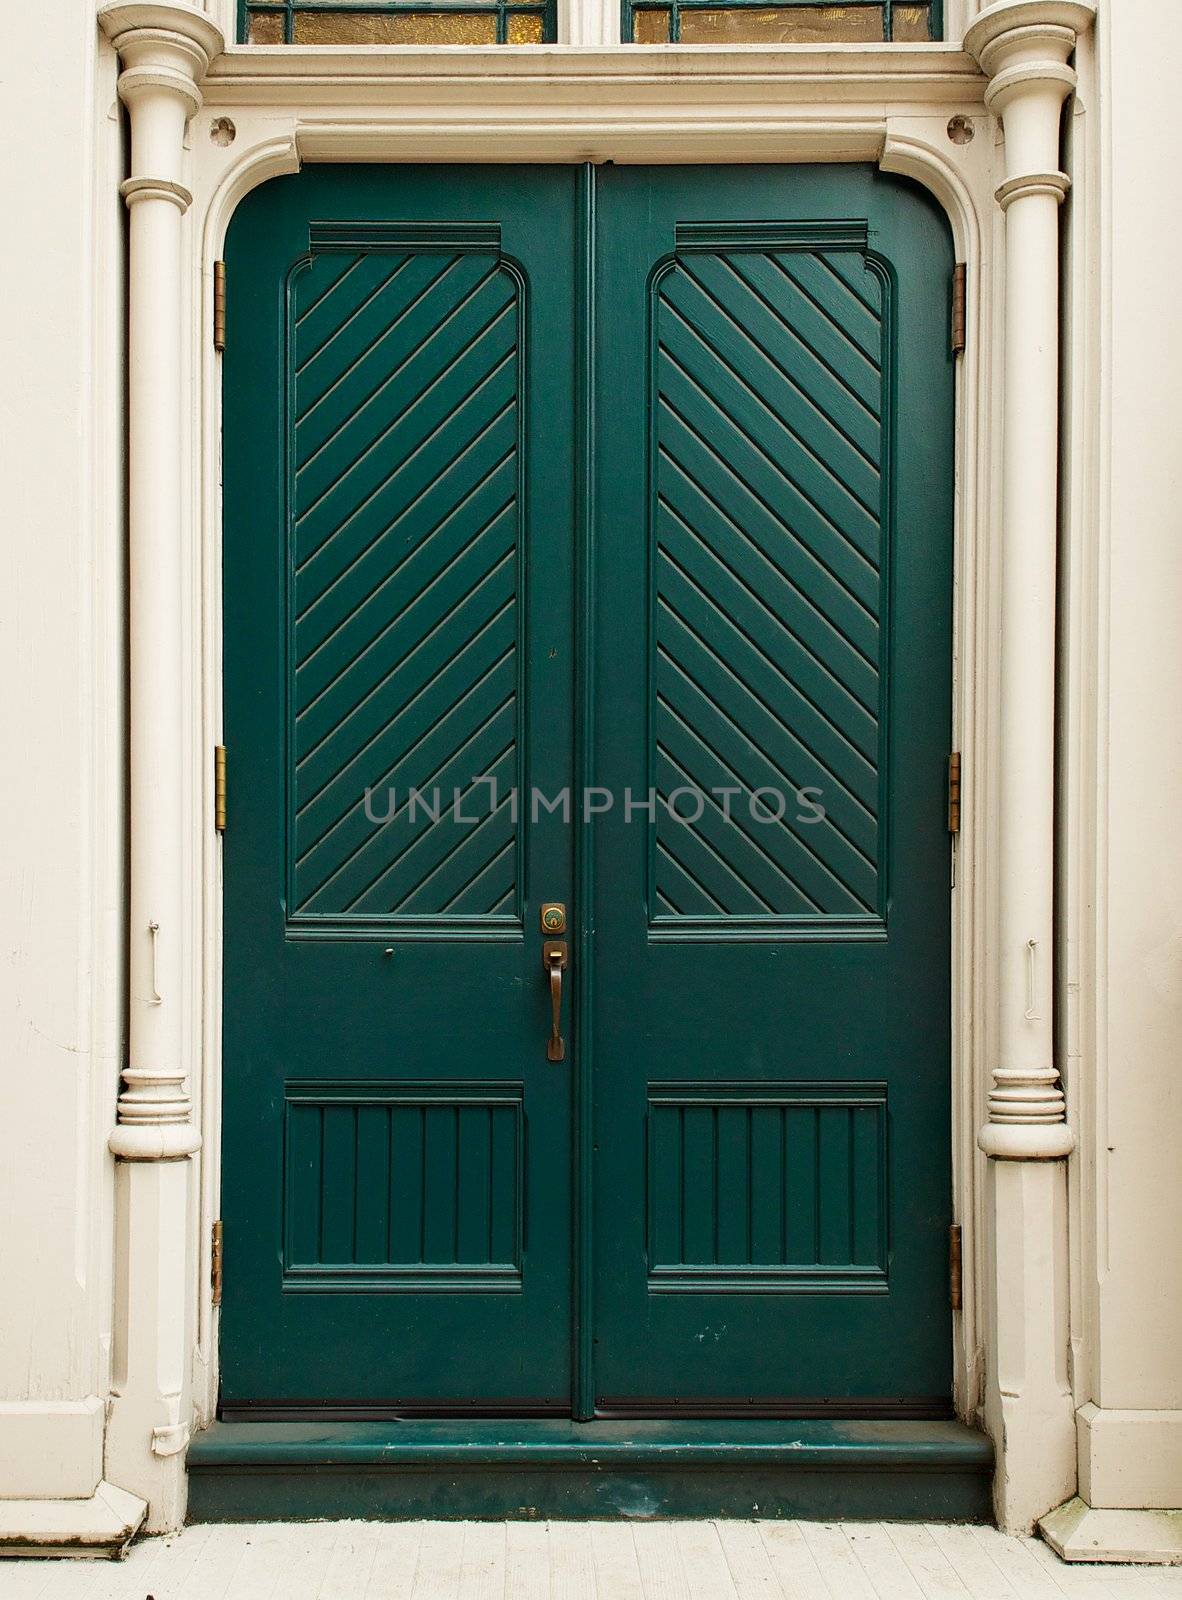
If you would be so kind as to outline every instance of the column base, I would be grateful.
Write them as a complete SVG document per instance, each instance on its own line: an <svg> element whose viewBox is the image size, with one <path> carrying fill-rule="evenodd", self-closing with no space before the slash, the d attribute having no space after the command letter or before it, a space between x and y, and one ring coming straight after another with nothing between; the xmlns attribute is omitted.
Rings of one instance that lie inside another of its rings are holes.
<svg viewBox="0 0 1182 1600"><path fill-rule="evenodd" d="M1092 1508L1076 1496L1041 1519L1038 1528L1044 1539L1064 1561L1170 1564L1182 1564L1182 1509L1137 1510Z"/></svg>
<svg viewBox="0 0 1182 1600"><path fill-rule="evenodd" d="M988 1122L978 1134L978 1144L983 1153L992 1158L1007 1160L1041 1161L1061 1159L1071 1154L1075 1144L1074 1134L1065 1122L1042 1124L1011 1124Z"/></svg>
<svg viewBox="0 0 1182 1600"><path fill-rule="evenodd" d="M1089 1506L1119 1510L1169 1510L1182 1503L1182 1409L1121 1409L1099 1406L1089 1402L1080 1407L1076 1415L1079 1458L1079 1495Z"/></svg>
<svg viewBox="0 0 1182 1600"><path fill-rule="evenodd" d="M91 1395L72 1401L0 1401L0 1512L7 1501L18 1500L30 1502L86 1499L103 1476L105 1403L98 1395Z"/></svg>
<svg viewBox="0 0 1182 1600"><path fill-rule="evenodd" d="M140 1498L108 1482L100 1481L93 1495L85 1499L33 1500L0 1500L0 1557L122 1557L144 1521L148 1506Z"/></svg>
<svg viewBox="0 0 1182 1600"><path fill-rule="evenodd" d="M1060 1161L1002 1160L989 1163L989 1191L993 1222L990 1296L995 1322L993 1362L985 1400L986 1421L997 1448L998 1468L995 1480L995 1510L999 1526L1007 1533L1023 1535L1078 1488L1075 1414L1067 1373L1067 1198L1065 1165Z"/></svg>
<svg viewBox="0 0 1182 1600"><path fill-rule="evenodd" d="M145 1500L150 1508L144 1531L165 1533L184 1525L186 1483L183 1454L193 1414L187 1355L191 1314L193 1274L184 1241L192 1239L191 1218L194 1210L192 1161L188 1159L152 1161L120 1160L115 1171L116 1257L116 1313L112 1361L114 1377L105 1441L105 1473Z"/></svg>

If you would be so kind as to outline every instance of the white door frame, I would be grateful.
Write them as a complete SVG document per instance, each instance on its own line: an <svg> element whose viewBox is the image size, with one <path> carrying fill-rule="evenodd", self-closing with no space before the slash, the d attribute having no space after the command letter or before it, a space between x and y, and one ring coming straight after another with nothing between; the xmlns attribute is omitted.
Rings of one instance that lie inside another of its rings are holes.
<svg viewBox="0 0 1182 1600"><path fill-rule="evenodd" d="M150 1501L150 1527L177 1526L184 1509L183 1454L191 1424L212 1418L217 1382L217 1314L208 1291L210 1238L220 1190L221 859L213 814L212 749L221 740L221 371L212 340L212 276L234 208L253 187L311 161L733 162L871 161L923 184L943 206L968 277L967 343L956 378L954 744L962 752L965 798L952 893L952 1158L955 1214L964 1231L964 1302L954 1321L956 1408L970 1422L985 1416L999 1448L999 1516L1025 1526L1074 1487L1074 1421L1066 1378L1066 1231L1061 1157L1071 1148L1050 1042L1053 727L1055 506L1045 501L1057 467L1057 227L1059 111L1075 79L1066 61L1091 9L1072 0L1000 0L970 30L975 57L948 46L325 49L226 47L208 15L176 0L109 5L99 15L123 60L120 91L131 112L130 242L131 788L130 1064L110 1145L120 1165L118 1324L129 1329L108 1430L106 1478Z"/></svg>

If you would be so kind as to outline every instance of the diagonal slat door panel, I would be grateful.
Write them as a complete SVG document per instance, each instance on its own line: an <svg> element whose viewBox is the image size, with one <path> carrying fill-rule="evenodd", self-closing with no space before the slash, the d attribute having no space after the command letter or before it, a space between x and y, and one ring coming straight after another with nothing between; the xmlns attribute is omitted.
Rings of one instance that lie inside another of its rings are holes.
<svg viewBox="0 0 1182 1600"><path fill-rule="evenodd" d="M446 385L452 403L490 370L513 343L512 304L499 281L486 276L467 286L458 268L437 278L415 313L406 315L351 372L346 373L296 425L301 536L315 541L318 519L325 515L320 501L331 492L344 501L361 498L351 479L359 473L373 481L379 478L386 450L391 432L400 428L418 443L427 436L427 428L415 419L416 407L431 406L437 419L448 399L439 392ZM388 395L392 389L398 396L398 412L391 418ZM397 279L389 285L392 298L404 285Z"/></svg>
<svg viewBox="0 0 1182 1600"><path fill-rule="evenodd" d="M520 888L518 819L507 799L518 773L519 489L519 287L494 250L361 250L343 272L336 252L315 254L293 292L290 330L289 541L288 916L315 921L515 917Z"/></svg>
<svg viewBox="0 0 1182 1600"><path fill-rule="evenodd" d="M848 442L801 385L792 381L792 366L782 370L719 303L679 276L670 283L668 303L677 321L669 335L690 375L709 388L732 415L745 414L755 437L765 450L777 448L784 432L791 436L794 446L794 471L805 493L847 534L865 535L858 548L873 563L881 482L877 467ZM824 449L817 436L818 425L823 428Z"/></svg>
<svg viewBox="0 0 1182 1600"><path fill-rule="evenodd" d="M799 267L785 256L734 255L724 258L695 258L689 266L703 287L740 314L763 350L778 353L779 363L790 371L812 403L873 465L881 465L881 373L814 298L797 275Z"/></svg>
<svg viewBox="0 0 1182 1600"><path fill-rule="evenodd" d="M878 921L884 910L880 792L885 761L882 701L886 540L884 337L885 282L861 250L838 248L731 248L686 250L660 278L654 292L653 553L651 776L657 794L650 885L651 915L662 925L686 918L717 923L831 918Z"/></svg>

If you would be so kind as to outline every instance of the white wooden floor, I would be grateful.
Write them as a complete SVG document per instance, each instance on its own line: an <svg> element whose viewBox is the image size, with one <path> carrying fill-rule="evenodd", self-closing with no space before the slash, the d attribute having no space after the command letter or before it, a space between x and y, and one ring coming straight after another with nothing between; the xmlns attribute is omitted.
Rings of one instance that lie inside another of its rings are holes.
<svg viewBox="0 0 1182 1600"><path fill-rule="evenodd" d="M199 1526L171 1538L141 1540L124 1562L0 1562L0 1600L967 1600L1109 1600L1168 1594L1182 1600L1182 1569L1066 1565L1036 1539L1009 1539L989 1528L893 1523L692 1522L670 1523L403 1523L323 1522Z"/></svg>
<svg viewBox="0 0 1182 1600"><path fill-rule="evenodd" d="M1064 1565L1042 1542L1004 1537L991 1528L902 1524L838 1524L727 1521L668 1523L337 1523L198 1526L174 1537L140 1541L124 1562L0 1560L0 1600L456 1600L966 1600L1047 1600L1171 1596L1182 1600L1182 1569Z"/></svg>

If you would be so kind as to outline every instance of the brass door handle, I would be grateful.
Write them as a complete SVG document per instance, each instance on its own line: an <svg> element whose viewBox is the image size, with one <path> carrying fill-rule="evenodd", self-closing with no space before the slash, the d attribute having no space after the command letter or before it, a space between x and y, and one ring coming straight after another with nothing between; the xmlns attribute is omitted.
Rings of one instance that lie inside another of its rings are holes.
<svg viewBox="0 0 1182 1600"><path fill-rule="evenodd" d="M543 967L548 976L551 1002L551 1029L547 1044L546 1054L549 1061L560 1062L565 1059L565 1045L561 1032L562 974L568 963L568 952L566 940L550 940L543 944Z"/></svg>

